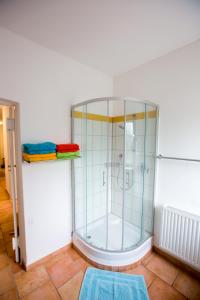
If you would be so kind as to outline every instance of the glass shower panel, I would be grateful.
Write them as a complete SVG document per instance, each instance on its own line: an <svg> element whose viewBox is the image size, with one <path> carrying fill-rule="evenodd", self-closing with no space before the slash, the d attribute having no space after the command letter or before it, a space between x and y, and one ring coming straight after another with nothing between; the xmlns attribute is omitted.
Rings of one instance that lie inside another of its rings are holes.
<svg viewBox="0 0 200 300"><path fill-rule="evenodd" d="M87 184L86 182L87 190L87 237L86 235L87 242L99 248L107 249L107 236L108 232L107 228L108 218L108 187L109 183L107 163L108 157L108 126L109 122L108 109L108 101L102 101L100 102L87 103L87 143L86 147L87 153Z"/></svg>
<svg viewBox="0 0 200 300"><path fill-rule="evenodd" d="M112 140L111 162L110 166L109 171L111 175L111 205L109 213L108 232L109 243L108 244L108 249L114 251L120 251L122 246L122 240L123 224L122 220L123 210L123 180L124 152L124 101L110 101L109 106L110 104L110 115L112 119L112 131L110 132ZM117 233L117 239L115 238Z"/></svg>
<svg viewBox="0 0 200 300"><path fill-rule="evenodd" d="M86 105L82 105L75 108L72 113L73 143L80 145L80 151L81 159L73 160L74 168L71 169L76 171L73 173L74 178L73 182L74 182L73 194L74 202L73 200L74 206L73 210L74 218L74 222L73 226L76 231L81 235L81 237L85 239L87 235L87 188L86 183L87 179L86 166L86 148L87 132Z"/></svg>
<svg viewBox="0 0 200 300"><path fill-rule="evenodd" d="M146 131L145 120L146 122L145 113L145 104L130 101L126 101L125 112L125 122L124 126L125 130L125 145L124 168L124 211L123 215L124 219L123 246L123 250L128 249L140 242L142 237L143 219L143 207L144 185L145 157L144 158L145 150L145 141Z"/></svg>
<svg viewBox="0 0 200 300"><path fill-rule="evenodd" d="M154 188L155 168L156 146L156 138L157 116L157 111L156 107L146 104L146 139L145 154L145 158L146 166L144 174L144 191L143 210L144 218L143 227L144 231L148 236L152 235L153 231L153 227L154 205L153 203L154 199Z"/></svg>

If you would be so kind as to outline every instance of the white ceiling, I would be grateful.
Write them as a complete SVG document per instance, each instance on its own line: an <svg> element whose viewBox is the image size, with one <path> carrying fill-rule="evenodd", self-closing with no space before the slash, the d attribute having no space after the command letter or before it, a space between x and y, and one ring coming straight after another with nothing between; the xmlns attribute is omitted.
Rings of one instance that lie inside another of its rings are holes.
<svg viewBox="0 0 200 300"><path fill-rule="evenodd" d="M200 38L200 0L0 0L0 25L9 29L48 48L70 57L80 62L96 68L111 75L116 75L129 70L148 61L159 57Z"/></svg>

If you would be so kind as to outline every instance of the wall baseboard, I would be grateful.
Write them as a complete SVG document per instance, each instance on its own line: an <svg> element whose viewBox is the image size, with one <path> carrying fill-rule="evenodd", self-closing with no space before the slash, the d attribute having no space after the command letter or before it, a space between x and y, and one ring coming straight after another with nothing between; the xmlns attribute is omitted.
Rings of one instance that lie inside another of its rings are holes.
<svg viewBox="0 0 200 300"><path fill-rule="evenodd" d="M176 265L178 267L183 271L185 271L191 274L191 275L199 280L200 280L200 272L196 270L187 264L171 255L155 246L153 246L153 251L154 251L164 257L169 261Z"/></svg>
<svg viewBox="0 0 200 300"><path fill-rule="evenodd" d="M43 264L48 262L50 260L57 255L58 255L64 252L70 248L72 247L72 243L70 241L70 243L63 247L55 251L31 264L27 265L23 265L24 270L26 271L30 271L30 270Z"/></svg>

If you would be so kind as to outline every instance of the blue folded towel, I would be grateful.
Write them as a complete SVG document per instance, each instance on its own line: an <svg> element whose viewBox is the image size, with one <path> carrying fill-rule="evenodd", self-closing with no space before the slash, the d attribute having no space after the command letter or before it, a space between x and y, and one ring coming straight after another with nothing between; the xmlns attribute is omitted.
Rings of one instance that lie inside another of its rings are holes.
<svg viewBox="0 0 200 300"><path fill-rule="evenodd" d="M23 144L23 150L25 153L32 154L43 154L52 153L56 152L56 144L55 144L51 142L43 142L45 143L29 144Z"/></svg>
<svg viewBox="0 0 200 300"><path fill-rule="evenodd" d="M51 150L34 150L24 151L24 153L29 154L33 154L31 155L36 154L44 154L55 153L56 151L52 149L53 150L49 149Z"/></svg>
<svg viewBox="0 0 200 300"><path fill-rule="evenodd" d="M121 273L102 270L97 269L93 268L88 268L85 274L80 293L79 300L149 300L146 285L143 276L139 275L133 275Z"/></svg>

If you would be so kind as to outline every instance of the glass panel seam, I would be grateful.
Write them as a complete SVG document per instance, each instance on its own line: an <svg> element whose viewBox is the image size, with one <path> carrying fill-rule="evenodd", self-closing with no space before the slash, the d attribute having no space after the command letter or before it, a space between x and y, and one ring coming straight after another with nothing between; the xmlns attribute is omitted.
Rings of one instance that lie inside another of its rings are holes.
<svg viewBox="0 0 200 300"><path fill-rule="evenodd" d="M87 242L88 231L87 233L88 217L88 204L87 206L88 198L88 187L87 189L88 182L87 177L88 179L88 165L87 161L88 151L87 132L87 125L88 127L87 120L87 103L85 107L86 115L85 128L86 132L85 139L85 162L86 168L85 172L86 171L85 177L86 185L85 198L86 212L85 210L86 215L85 216L86 220L85 235L86 240Z"/></svg>
<svg viewBox="0 0 200 300"><path fill-rule="evenodd" d="M108 213L109 208L108 197L109 193L108 188L108 182L109 178L108 174L109 158L109 122L107 122L107 129L106 127L107 133L107 158L106 169L107 175L106 196L106 249L108 249L108 225L109 211ZM107 117L109 117L109 100L107 100Z"/></svg>
<svg viewBox="0 0 200 300"><path fill-rule="evenodd" d="M159 121L158 117L159 115L158 111L158 107L156 107L156 118L155 123L156 121L155 128L155 145L154 162L154 168L153 181L154 179L153 186L153 195L152 212L152 220L151 222L152 226L151 231L151 235L153 235L154 231L155 213L155 206L154 208L155 202L155 196L156 184L157 166L157 162L156 158L158 151L158 129Z"/></svg>
<svg viewBox="0 0 200 300"><path fill-rule="evenodd" d="M123 192L122 209L122 243L121 248L123 251L124 245L124 230L125 214L125 168L126 152L126 99L124 102L124 129L123 146Z"/></svg>
<svg viewBox="0 0 200 300"><path fill-rule="evenodd" d="M145 105L145 110L144 127L144 154L143 159L144 164L142 177L143 178L142 181L142 206L141 223L141 231L140 240L142 240L144 236L144 197L145 183L145 179L146 163L146 136L147 124L146 120L147 118L146 103Z"/></svg>

